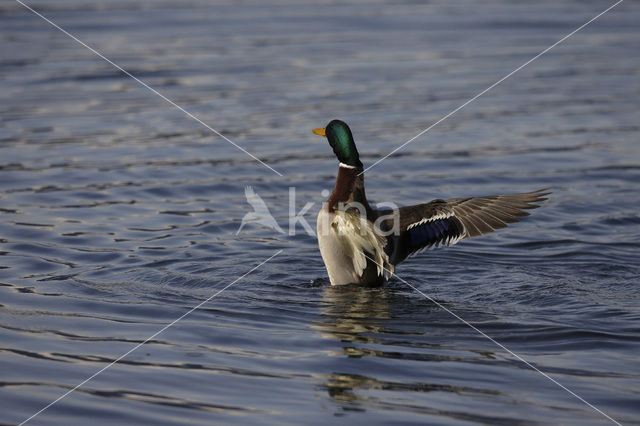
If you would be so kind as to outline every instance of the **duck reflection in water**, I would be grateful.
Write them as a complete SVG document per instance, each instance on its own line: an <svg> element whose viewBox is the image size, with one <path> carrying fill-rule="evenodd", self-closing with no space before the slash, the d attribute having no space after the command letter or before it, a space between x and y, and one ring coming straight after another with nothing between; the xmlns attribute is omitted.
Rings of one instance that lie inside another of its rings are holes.
<svg viewBox="0 0 640 426"><path fill-rule="evenodd" d="M374 351L368 349L356 347L356 344L379 343L376 335L384 331L384 322L390 318L389 311L390 290L386 288L365 288L354 284L344 286L333 286L324 288L322 318L313 328L319 331L322 337L346 343L342 349L344 355L353 358L357 358L368 355L375 355ZM326 382L325 386L330 396L338 401L345 403L354 402L360 398L351 391L355 389L369 389L383 386L376 384L377 380L359 374L345 374L336 373L322 376Z"/></svg>
<svg viewBox="0 0 640 426"><path fill-rule="evenodd" d="M321 331L322 336L326 338L337 339L343 342L352 342L375 343L375 337L364 333L378 333L382 331L384 321L389 319L389 304L390 290L386 288L365 288L355 285L339 286L325 287L323 295L323 307L322 311L323 319L315 328ZM345 348L345 354L356 357L358 353L352 353Z"/></svg>
<svg viewBox="0 0 640 426"><path fill-rule="evenodd" d="M342 351L333 353L338 357L353 359L374 357L390 359L401 358L432 363L449 362L485 362L495 360L494 353L452 346L440 333L434 334L434 342L414 342L410 350L398 352L399 335L422 335L426 332L420 324L441 321L442 311L436 308L431 310L421 305L427 316L417 320L412 317L406 329L396 330L389 327L391 321L399 320L403 324L402 318L394 318L402 313L412 303L400 295L394 287L376 288L366 288L355 285L324 287L323 292L322 318L312 326L323 338L342 342ZM342 405L343 409L360 410L366 407L394 404L372 395L370 391L430 392L434 391L466 395L499 395L498 391L443 383L427 383L418 379L422 375L429 377L428 371L434 366L423 365L426 370L408 372L408 381L396 382L381 380L385 373L377 362L352 363L348 362L337 362L331 374L317 374L324 382L321 386L334 401ZM417 411L433 413L433 408L420 404L412 408ZM392 345L393 350L384 350L380 345ZM395 314L390 314L393 305ZM394 398L398 397L399 393L394 393Z"/></svg>

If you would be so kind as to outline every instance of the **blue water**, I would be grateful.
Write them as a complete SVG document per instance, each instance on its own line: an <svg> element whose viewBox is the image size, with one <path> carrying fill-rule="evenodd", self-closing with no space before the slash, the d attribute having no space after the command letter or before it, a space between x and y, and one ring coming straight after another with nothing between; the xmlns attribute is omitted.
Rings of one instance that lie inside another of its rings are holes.
<svg viewBox="0 0 640 426"><path fill-rule="evenodd" d="M243 189L250 184L288 232L289 188L294 186L296 211L313 202L305 216L313 228L324 190L332 187L337 165L329 146L310 131L337 117L350 123L366 167L612 4L600 1L320 2L312 6L293 1L229 2L180 1L30 2L37 10L279 171L281 178L14 1L0 3L0 423L16 425L281 249L280 254L31 420L28 424L540 424L607 424L611 421L396 278L381 289L331 288L314 238L298 225L293 236L250 223L236 236L243 216L250 211ZM640 125L640 60L638 53L640 6L628 0L366 173L369 199L407 205L439 198L521 192L549 186L554 193L530 218L491 235L424 253L396 268L399 276L622 424L639 424L640 414Z"/></svg>

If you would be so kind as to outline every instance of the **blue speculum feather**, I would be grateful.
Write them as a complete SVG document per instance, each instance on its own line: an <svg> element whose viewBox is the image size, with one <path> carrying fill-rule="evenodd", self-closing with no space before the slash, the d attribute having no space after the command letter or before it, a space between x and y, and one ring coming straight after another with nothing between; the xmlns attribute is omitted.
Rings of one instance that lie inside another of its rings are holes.
<svg viewBox="0 0 640 426"><path fill-rule="evenodd" d="M447 231L449 228L449 223L444 219L440 219L423 224L414 228L409 231L410 237L410 243L412 248L417 248L433 244L444 239Z"/></svg>

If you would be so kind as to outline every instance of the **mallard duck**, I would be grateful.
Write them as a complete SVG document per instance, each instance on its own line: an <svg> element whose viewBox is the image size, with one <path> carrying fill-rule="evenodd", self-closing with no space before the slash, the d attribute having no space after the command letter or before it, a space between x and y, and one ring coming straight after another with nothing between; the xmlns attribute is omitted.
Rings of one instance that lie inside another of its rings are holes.
<svg viewBox="0 0 640 426"><path fill-rule="evenodd" d="M523 210L540 207L535 203L542 202L549 193L544 189L527 193L446 199L437 199L426 203L394 209L374 210L367 201L364 184L363 167L349 126L341 120L333 120L324 128L313 129L313 133L326 137L340 163L334 189L318 214L317 231L319 248L332 285L354 284L372 286L382 285L393 272L396 266L409 256L416 254L427 248L455 244L460 240L485 234L519 221L519 217L530 215Z"/></svg>

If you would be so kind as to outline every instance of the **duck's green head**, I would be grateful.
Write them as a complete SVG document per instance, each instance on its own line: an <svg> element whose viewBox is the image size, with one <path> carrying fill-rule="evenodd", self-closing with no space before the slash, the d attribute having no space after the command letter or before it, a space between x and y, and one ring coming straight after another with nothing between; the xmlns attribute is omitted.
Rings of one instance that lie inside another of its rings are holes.
<svg viewBox="0 0 640 426"><path fill-rule="evenodd" d="M355 167L362 167L352 134L347 124L339 120L333 120L324 128L313 129L313 133L322 136L326 136L327 139L339 161L344 164Z"/></svg>

